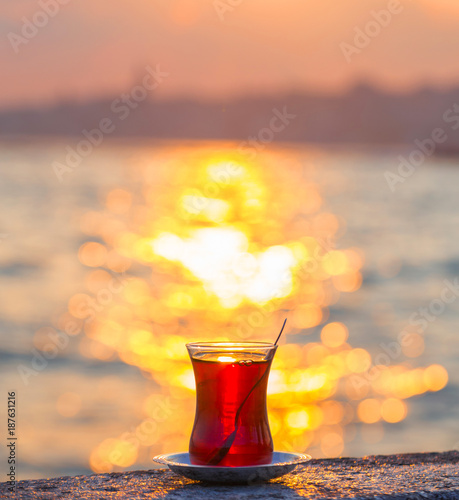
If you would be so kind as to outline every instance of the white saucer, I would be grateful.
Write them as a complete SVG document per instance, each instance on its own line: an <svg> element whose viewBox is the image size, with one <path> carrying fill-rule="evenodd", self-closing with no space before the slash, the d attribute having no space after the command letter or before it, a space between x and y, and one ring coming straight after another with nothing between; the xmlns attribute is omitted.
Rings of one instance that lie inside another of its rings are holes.
<svg viewBox="0 0 459 500"><path fill-rule="evenodd" d="M153 458L154 462L166 465L174 472L190 479L217 483L238 484L253 484L280 477L294 470L297 465L307 462L312 458L308 455L283 452L273 452L272 463L261 465L236 467L218 466L209 466L195 465L190 463L189 453L179 453L164 455L159 455Z"/></svg>

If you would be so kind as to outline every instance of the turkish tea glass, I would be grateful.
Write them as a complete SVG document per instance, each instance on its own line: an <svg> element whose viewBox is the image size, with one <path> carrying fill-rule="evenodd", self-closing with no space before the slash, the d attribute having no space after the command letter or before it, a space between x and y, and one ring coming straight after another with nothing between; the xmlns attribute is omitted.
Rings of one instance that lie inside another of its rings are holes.
<svg viewBox="0 0 459 500"><path fill-rule="evenodd" d="M196 383L196 414L189 447L191 464L215 466L245 466L272 463L273 443L268 420L266 399L268 378L272 361L277 348L276 344L261 342L210 342L208 343L191 343L186 345L192 362Z"/></svg>

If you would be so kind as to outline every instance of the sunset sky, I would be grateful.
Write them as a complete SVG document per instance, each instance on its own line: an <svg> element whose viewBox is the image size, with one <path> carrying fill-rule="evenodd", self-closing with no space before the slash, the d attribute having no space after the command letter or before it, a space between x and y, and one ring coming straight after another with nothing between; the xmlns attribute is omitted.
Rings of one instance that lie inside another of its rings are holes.
<svg viewBox="0 0 459 500"><path fill-rule="evenodd" d="M386 9L392 1L344 0L130 0L0 0L0 46L1 78L0 107L27 105L66 99L84 99L95 96L116 95L130 88L143 73L145 65L157 65L171 74L155 93L159 97L187 96L224 99L232 95L245 93L260 94L276 91L304 90L343 91L358 80L395 90L406 90L423 85L446 86L459 84L459 3L455 0L400 0L401 9L371 42L348 62L339 44L353 44L356 27L363 29L372 18L372 10ZM23 36L24 17L31 21L42 10L44 4L52 4L66 1L37 33L14 50L11 35Z"/></svg>

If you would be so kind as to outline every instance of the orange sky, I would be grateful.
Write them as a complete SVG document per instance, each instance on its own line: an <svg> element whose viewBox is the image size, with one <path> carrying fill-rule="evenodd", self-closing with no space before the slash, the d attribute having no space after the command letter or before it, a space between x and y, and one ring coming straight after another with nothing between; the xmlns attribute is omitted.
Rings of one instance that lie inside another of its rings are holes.
<svg viewBox="0 0 459 500"><path fill-rule="evenodd" d="M130 0L5 0L0 0L0 58L1 68L0 107L106 94L114 95L128 89L147 64L158 65L171 74L156 92L158 96L186 95L223 98L233 94L307 89L340 90L359 80L370 81L379 86L395 89L404 89L425 84L439 86L459 84L459 2L455 0L400 0L402 9L370 44L348 62L341 51L340 43L353 43L355 27L365 28L372 19L372 10L380 10L396 0ZM8 34L21 34L24 16L30 20L47 3L62 2L68 2L26 43L21 43L16 54ZM221 20L215 8L238 4L227 9Z"/></svg>

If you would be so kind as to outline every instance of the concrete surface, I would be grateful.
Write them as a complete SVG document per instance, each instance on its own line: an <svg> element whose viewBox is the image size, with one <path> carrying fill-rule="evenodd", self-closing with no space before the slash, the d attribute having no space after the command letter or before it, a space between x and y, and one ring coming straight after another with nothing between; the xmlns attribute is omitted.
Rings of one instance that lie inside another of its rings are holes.
<svg viewBox="0 0 459 500"><path fill-rule="evenodd" d="M440 499L459 499L459 451L443 453L409 454L386 456L314 460L282 478L264 484L247 486L220 486L203 484L179 477L168 470L150 470L37 480L21 481L17 483L16 493L8 493L8 483L0 483L0 498L35 499L53 499L57 498L76 499L155 499L178 500L182 499L217 500L227 500L248 499L252 500L305 499Z"/></svg>

